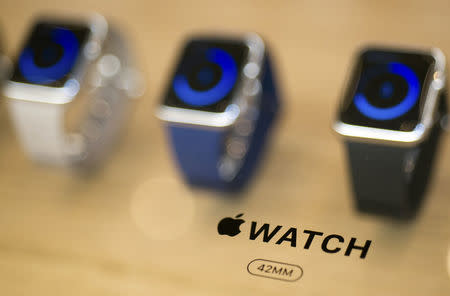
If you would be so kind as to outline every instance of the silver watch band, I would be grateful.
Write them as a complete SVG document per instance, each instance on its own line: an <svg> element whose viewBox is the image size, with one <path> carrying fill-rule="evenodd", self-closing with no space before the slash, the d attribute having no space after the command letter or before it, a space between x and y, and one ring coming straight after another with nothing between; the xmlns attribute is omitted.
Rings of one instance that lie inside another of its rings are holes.
<svg viewBox="0 0 450 296"><path fill-rule="evenodd" d="M129 112L131 99L137 96L142 85L142 79L137 70L133 68L133 63L130 51L126 48L127 44L117 30L110 27L100 54L84 77L79 94L75 100L81 100L80 96L84 96L85 105L79 117L76 126L68 131L67 124L67 114L72 104L49 104L44 102L15 99L8 99L8 107L19 139L27 154L34 160L46 164L90 167L98 163L112 147Z"/></svg>

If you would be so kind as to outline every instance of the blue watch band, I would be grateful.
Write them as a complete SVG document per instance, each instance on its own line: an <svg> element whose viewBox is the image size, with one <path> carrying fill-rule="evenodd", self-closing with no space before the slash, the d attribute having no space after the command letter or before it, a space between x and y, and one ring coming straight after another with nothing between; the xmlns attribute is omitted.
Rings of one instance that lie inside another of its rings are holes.
<svg viewBox="0 0 450 296"><path fill-rule="evenodd" d="M272 125L279 109L279 102L269 58L266 55L263 65L261 77L261 83L262 89L258 117L255 121L255 128L249 139L249 144L246 155L244 156L239 170L231 180L222 177L219 170L220 161L225 153L225 145L226 139L229 133L227 129L219 129L190 125L178 125L173 123L169 124L168 129L170 140L176 160L180 169L188 183L192 185L211 188L223 191L236 191L241 189L250 179L261 157Z"/></svg>

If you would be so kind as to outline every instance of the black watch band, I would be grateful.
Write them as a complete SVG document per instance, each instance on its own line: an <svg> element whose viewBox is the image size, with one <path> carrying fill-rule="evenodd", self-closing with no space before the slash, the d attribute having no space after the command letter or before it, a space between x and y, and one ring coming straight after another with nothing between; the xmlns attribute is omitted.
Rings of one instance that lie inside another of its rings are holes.
<svg viewBox="0 0 450 296"><path fill-rule="evenodd" d="M428 181L432 172L432 168L442 128L440 122L442 118L447 112L446 93L441 91L436 119L427 139L415 147L402 147L377 144L346 141L347 151L350 165L353 189L358 211L398 218L410 218L415 215L420 205L427 187Z"/></svg>

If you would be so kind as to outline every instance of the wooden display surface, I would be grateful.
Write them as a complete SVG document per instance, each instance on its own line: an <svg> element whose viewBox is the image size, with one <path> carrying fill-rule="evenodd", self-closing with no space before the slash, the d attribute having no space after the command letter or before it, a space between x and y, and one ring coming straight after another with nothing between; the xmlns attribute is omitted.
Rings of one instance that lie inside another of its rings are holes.
<svg viewBox="0 0 450 296"><path fill-rule="evenodd" d="M139 57L147 82L147 91L138 103L123 139L103 169L89 176L81 176L66 170L37 166L25 157L16 139L4 105L0 110L0 295L77 295L398 295L450 295L450 148L447 133L443 138L433 179L421 212L415 221L403 223L358 214L353 210L343 146L331 130L331 123L353 54L358 47L367 43L430 46L438 46L450 57L450 7L447 1L114 1L107 0L51 1L10 1L2 0L0 21L7 53L11 55L16 51L33 16L47 11L97 11L115 20L128 35ZM193 190L184 185L172 160L163 128L153 114L182 41L190 32L235 32L258 31L269 41L283 95L283 112L257 177L243 194L234 197L207 191ZM309 250L304 250L306 229L342 235L347 243L352 236L360 241L373 240L366 259L360 259L357 253L345 257L343 250L335 254L324 253L320 247L321 239L315 240ZM300 266L304 273L299 280L290 283L248 274L247 265L254 259L272 260ZM248 240L251 221L298 228L298 245L294 248L287 242L279 244ZM219 219L243 213L242 234L235 237L219 236L216 229Z"/></svg>

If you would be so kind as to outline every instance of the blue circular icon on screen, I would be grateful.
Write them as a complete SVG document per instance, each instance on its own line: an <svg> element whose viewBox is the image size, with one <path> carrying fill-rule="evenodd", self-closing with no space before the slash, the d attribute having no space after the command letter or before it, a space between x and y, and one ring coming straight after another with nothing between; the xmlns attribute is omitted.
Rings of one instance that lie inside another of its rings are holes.
<svg viewBox="0 0 450 296"><path fill-rule="evenodd" d="M52 63L50 66L38 66L35 61L36 55L32 48L29 47L25 48L19 58L18 66L23 76L30 82L38 84L48 84L56 81L60 79L70 72L74 65L79 51L79 44L77 38L73 32L69 30L61 28L55 28L50 31L51 40L56 44L50 44L39 53L39 54L43 56L39 56L40 60L46 61ZM62 55L56 62L54 60L57 53L54 45L58 45L62 47Z"/></svg>
<svg viewBox="0 0 450 296"><path fill-rule="evenodd" d="M219 66L222 73L219 81L212 87L206 90L196 90L191 87L186 76L182 74L176 75L173 81L173 88L176 94L181 100L190 105L199 107L213 104L218 102L226 96L233 88L238 76L238 69L235 61L231 55L222 49L216 48L211 48L206 51L206 60ZM212 69L205 67L196 73L196 78L199 83L205 85L211 84L215 78Z"/></svg>
<svg viewBox="0 0 450 296"><path fill-rule="evenodd" d="M401 116L411 110L418 101L420 94L420 83L418 78L414 71L407 66L401 63L391 63L387 65L389 73L400 76L407 82L408 90L403 100L398 104L392 107L384 108L373 106L362 92L357 92L354 98L354 103L358 110L364 115L372 119L379 120L391 120ZM389 82L384 82L380 88L380 97L384 99L390 99L394 92L394 85Z"/></svg>

